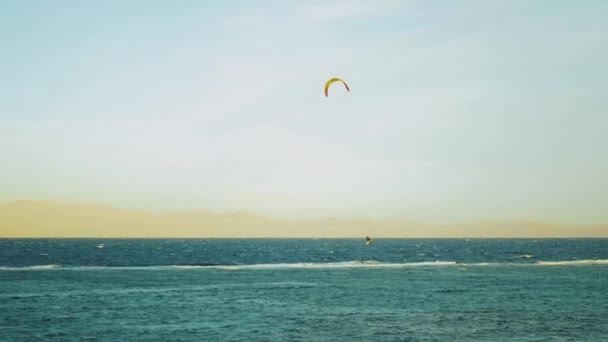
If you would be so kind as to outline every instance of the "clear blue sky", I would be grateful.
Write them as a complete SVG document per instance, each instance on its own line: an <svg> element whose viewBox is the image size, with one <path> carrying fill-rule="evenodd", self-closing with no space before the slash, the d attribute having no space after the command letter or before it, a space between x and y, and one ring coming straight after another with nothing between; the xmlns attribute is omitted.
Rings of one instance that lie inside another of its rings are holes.
<svg viewBox="0 0 608 342"><path fill-rule="evenodd" d="M441 221L531 219L565 223L608 223L608 20L608 2L600 1L172 1L13 1L0 2L0 201L28 199L99 202L119 206L157 210L245 210L286 217L313 216L401 217ZM352 89L349 94L340 87L332 88L329 99L323 96L323 83L332 76L344 77Z"/></svg>

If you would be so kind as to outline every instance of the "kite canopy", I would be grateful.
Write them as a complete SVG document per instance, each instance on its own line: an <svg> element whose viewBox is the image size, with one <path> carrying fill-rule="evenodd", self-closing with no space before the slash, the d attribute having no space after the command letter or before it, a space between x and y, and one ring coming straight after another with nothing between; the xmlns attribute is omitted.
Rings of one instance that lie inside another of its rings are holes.
<svg viewBox="0 0 608 342"><path fill-rule="evenodd" d="M350 91L349 87L345 81L340 78L330 78L325 84L324 90L326 98L328 95L329 87L335 82L342 82L344 85L347 91Z"/></svg>

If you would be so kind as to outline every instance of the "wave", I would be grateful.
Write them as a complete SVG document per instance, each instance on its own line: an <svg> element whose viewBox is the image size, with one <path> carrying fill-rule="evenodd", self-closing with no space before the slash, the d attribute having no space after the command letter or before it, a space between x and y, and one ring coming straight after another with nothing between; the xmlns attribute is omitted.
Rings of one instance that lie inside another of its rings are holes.
<svg viewBox="0 0 608 342"><path fill-rule="evenodd" d="M536 262L536 264L544 266L565 266L588 265L608 265L608 259L587 259L585 260L580 260L558 261L540 261Z"/></svg>
<svg viewBox="0 0 608 342"><path fill-rule="evenodd" d="M535 256L530 254L522 254L524 255L519 255L513 258L526 259L530 259L535 258Z"/></svg>
<svg viewBox="0 0 608 342"><path fill-rule="evenodd" d="M488 266L492 267L509 266L515 267L520 266L578 266L601 265L608 265L608 259L587 259L583 260L551 261L519 262L481 262L471 263L451 261L430 261L397 263L383 262L372 260L317 263L309 263L305 262L297 263L282 263L248 264L228 265L203 263L199 264L161 265L135 266L73 266L50 264L52 265L38 265L18 267L4 267L0 266L0 271L55 270L133 270L155 270L178 269L186 270L197 269L238 270L268 270L291 269L343 269L366 268L403 268L426 267L484 267Z"/></svg>
<svg viewBox="0 0 608 342"><path fill-rule="evenodd" d="M18 267L4 267L0 266L0 271L5 270L47 270L60 268L63 266L54 264L50 264L48 265L37 265Z"/></svg>
<svg viewBox="0 0 608 342"><path fill-rule="evenodd" d="M387 263L370 260L365 261L350 261L340 262L318 263L287 263L265 264L237 265L227 265L199 266L198 268L233 270L239 270L256 269L260 270L277 269L313 269L352 268L393 268L412 267L435 266L452 266L458 264L454 261L415 262L407 263ZM173 267L181 268L181 266L168 266Z"/></svg>

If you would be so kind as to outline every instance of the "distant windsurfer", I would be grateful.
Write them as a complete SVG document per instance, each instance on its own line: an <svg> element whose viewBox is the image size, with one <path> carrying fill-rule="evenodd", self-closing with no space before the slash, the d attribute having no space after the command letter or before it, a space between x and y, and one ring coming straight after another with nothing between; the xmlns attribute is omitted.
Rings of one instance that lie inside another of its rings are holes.
<svg viewBox="0 0 608 342"><path fill-rule="evenodd" d="M366 239L366 245L371 245L373 241L373 239L371 237L367 236Z"/></svg>

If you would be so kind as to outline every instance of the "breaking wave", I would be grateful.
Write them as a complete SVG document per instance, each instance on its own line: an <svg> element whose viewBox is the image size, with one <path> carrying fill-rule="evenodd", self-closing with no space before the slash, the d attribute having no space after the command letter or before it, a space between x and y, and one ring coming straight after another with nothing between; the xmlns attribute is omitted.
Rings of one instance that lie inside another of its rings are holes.
<svg viewBox="0 0 608 342"><path fill-rule="evenodd" d="M495 267L506 266L515 267L519 266L523 267L540 266L575 266L608 265L608 259L588 259L586 260L548 261L539 261L527 263L505 262L489 262L467 263L452 261L431 261L415 262L393 263L382 262L373 260L315 263L310 262L290 263L243 264L227 265L211 264L163 265L133 266L72 266L51 264L49 265L38 265L18 267L4 267L0 266L0 271L31 271L54 270L146 270L180 269L182 270L201 269L232 270L267 270L290 269L343 269L366 268L403 268L426 267Z"/></svg>

